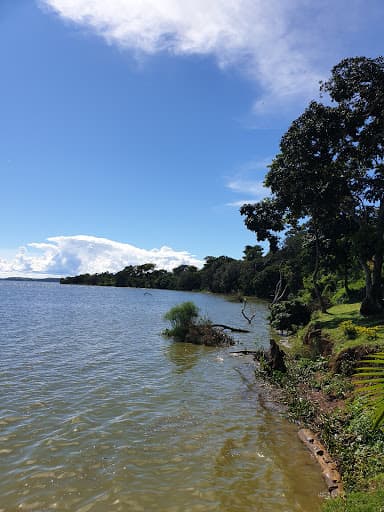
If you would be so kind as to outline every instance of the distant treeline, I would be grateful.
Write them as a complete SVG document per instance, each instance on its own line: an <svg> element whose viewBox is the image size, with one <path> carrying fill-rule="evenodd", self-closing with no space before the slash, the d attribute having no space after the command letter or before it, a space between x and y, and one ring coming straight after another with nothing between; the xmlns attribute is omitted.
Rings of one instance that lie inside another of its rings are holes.
<svg viewBox="0 0 384 512"><path fill-rule="evenodd" d="M151 288L190 291L209 291L215 293L248 295L271 300L277 291L285 297L296 294L301 290L305 289L312 272L314 253L313 245L306 243L307 234L299 229L287 235L282 247L265 255L261 246L257 245L253 246L247 245L243 251L244 257L240 260L225 256L214 257L210 256L206 257L204 266L200 269L189 265L181 265L170 271L156 268L155 264L149 263L135 266L131 265L116 273L105 272L96 274L85 274L61 279L61 284L67 284ZM332 274L332 281L345 280L354 274L353 265L341 264L333 258L329 258L323 261L327 269L326 275ZM330 287L329 281L324 274L324 286Z"/></svg>
<svg viewBox="0 0 384 512"><path fill-rule="evenodd" d="M190 291L206 290L215 293L241 293L249 295L256 295L262 298L269 298L273 293L276 283L279 278L279 259L274 255L263 256L262 246L246 246L243 259L239 260L225 256L215 257L211 256L205 257L205 263L202 269L189 265L181 265L170 271L156 268L155 264L149 263L135 266L131 265L116 273L105 272L96 274L85 274L61 279L61 284L73 284L107 286L130 287L151 288Z"/></svg>

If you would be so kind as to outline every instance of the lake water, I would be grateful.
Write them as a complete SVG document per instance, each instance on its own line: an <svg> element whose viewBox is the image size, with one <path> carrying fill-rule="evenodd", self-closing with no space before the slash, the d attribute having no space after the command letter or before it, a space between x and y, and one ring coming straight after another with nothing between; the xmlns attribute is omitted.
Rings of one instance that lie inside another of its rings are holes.
<svg viewBox="0 0 384 512"><path fill-rule="evenodd" d="M219 349L176 343L162 337L161 332L166 326L163 316L173 305L192 299L212 321L248 328L241 314L241 305L211 295L141 289L65 286L54 283L4 282L0 283L0 512L32 511L111 512L318 512L325 489L318 467L297 438L297 427L287 422L260 398L261 383L255 382L251 358L230 356L234 348ZM251 334L238 337L240 349L268 344L267 307L258 303Z"/></svg>

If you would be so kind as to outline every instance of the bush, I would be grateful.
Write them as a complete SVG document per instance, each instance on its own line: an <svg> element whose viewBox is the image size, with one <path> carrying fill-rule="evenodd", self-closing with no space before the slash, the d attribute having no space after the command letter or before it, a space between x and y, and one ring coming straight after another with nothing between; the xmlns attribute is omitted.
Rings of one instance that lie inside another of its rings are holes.
<svg viewBox="0 0 384 512"><path fill-rule="evenodd" d="M186 342L202 345L211 346L227 346L235 344L234 340L226 333L223 330L215 328L208 319L198 319L198 309L193 302L185 302L174 307L165 314L164 318L170 322L172 327L171 329L166 329L162 334L173 338L177 341Z"/></svg>
<svg viewBox="0 0 384 512"><path fill-rule="evenodd" d="M195 321L198 317L198 313L199 311L197 307L193 302L189 301L173 307L164 315L164 319L167 320L171 323L172 328L165 331L165 334L174 338L180 341L184 341L188 333L190 328L194 325Z"/></svg>
<svg viewBox="0 0 384 512"><path fill-rule="evenodd" d="M280 331L292 331L294 326L306 325L310 320L311 313L307 305L296 299L294 300L285 301L272 305L270 317L272 327Z"/></svg>
<svg viewBox="0 0 384 512"><path fill-rule="evenodd" d="M354 325L350 319L349 321L345 321L340 324L342 330L344 335L349 339L356 339L359 335L365 336L368 340L373 340L377 338L378 328L377 326L371 327L367 327Z"/></svg>
<svg viewBox="0 0 384 512"><path fill-rule="evenodd" d="M344 335L349 339L355 339L358 335L358 331L356 326L354 325L352 321L348 320L341 323L340 326L342 330Z"/></svg>

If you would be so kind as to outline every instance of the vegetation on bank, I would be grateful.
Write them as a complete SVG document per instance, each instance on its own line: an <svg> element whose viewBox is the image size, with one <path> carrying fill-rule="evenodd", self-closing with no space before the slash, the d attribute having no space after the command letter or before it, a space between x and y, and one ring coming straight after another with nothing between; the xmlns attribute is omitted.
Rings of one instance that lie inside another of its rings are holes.
<svg viewBox="0 0 384 512"><path fill-rule="evenodd" d="M165 314L164 319L170 322L172 328L164 330L163 335L172 338L176 341L181 342L187 342L200 345L213 346L227 346L235 344L234 340L221 328L214 325L210 320L203 318L199 318L199 311L196 305L192 302L188 301L173 307Z"/></svg>
<svg viewBox="0 0 384 512"><path fill-rule="evenodd" d="M352 492L343 499L339 498L335 500L327 502L323 508L323 512L383 512L384 508L383 506L384 500L384 491L378 489L368 494L363 492Z"/></svg>
<svg viewBox="0 0 384 512"><path fill-rule="evenodd" d="M368 319L360 316L358 303L331 306L326 313L315 313L308 325L280 341L286 353L286 373L274 372L271 378L269 370L265 374L281 389L287 408L287 413L290 419L317 432L337 464L347 493L346 497L324 502L324 512L337 512L380 511L384 503L381 487L384 480L384 428L375 428L376 400L372 408L354 382L364 356L384 349L384 318L380 316ZM377 367L381 375L381 396L383 399L383 381L384 365Z"/></svg>

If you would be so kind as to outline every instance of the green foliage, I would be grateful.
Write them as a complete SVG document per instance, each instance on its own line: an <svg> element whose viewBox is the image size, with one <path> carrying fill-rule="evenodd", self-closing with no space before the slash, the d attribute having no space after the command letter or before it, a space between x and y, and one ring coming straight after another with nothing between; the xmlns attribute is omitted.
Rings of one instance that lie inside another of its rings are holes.
<svg viewBox="0 0 384 512"><path fill-rule="evenodd" d="M358 336L358 332L357 328L350 319L341 323L340 326L345 336L349 339L354 339Z"/></svg>
<svg viewBox="0 0 384 512"><path fill-rule="evenodd" d="M369 493L356 492L348 494L345 498L339 498L328 500L325 503L322 508L322 512L384 512L384 490L377 490Z"/></svg>
<svg viewBox="0 0 384 512"><path fill-rule="evenodd" d="M234 340L227 334L223 330L215 328L209 320L205 318L198 318L198 309L193 302L188 301L173 307L164 315L164 319L171 323L171 329L166 329L162 334L172 338L176 341L185 342L201 345L219 347L222 346L227 346L235 344Z"/></svg>
<svg viewBox="0 0 384 512"><path fill-rule="evenodd" d="M360 335L365 336L367 339L372 340L376 340L378 335L378 328L377 326L369 327L361 326L357 326L357 330L359 334Z"/></svg>
<svg viewBox="0 0 384 512"><path fill-rule="evenodd" d="M167 330L166 334L180 341L184 341L187 335L190 328L198 317L198 308L193 302L189 301L181 304L177 305L172 308L164 315L164 319L171 323L171 329Z"/></svg>
<svg viewBox="0 0 384 512"><path fill-rule="evenodd" d="M373 428L372 415L370 411L366 409L363 400L359 397L351 401L353 387L350 380L329 370L329 359L322 357L315 360L302 358L296 359L289 357L287 361L287 373L283 375L273 375L272 381L282 388L284 401L287 405L289 418L306 426L320 433L322 440L335 460L342 475L343 481L347 491L366 491L370 486L370 482L380 474L384 474L384 431ZM332 406L335 400L345 400L339 403L342 408Z"/></svg>
<svg viewBox="0 0 384 512"><path fill-rule="evenodd" d="M310 311L308 307L300 301L296 299L293 300L285 301L274 304L271 308L270 318L272 327L280 331L292 331L294 326L306 325L310 320Z"/></svg>
<svg viewBox="0 0 384 512"><path fill-rule="evenodd" d="M327 408L322 405L324 398L319 401L314 397L327 396L330 404L334 400L349 397L353 388L349 379L336 375L329 371L327 358L320 358L314 361L308 359L288 360L288 372L278 383L283 386L289 417L294 421L302 423L315 431L320 431L322 440L337 463L347 490L366 490L371 479L384 472L384 432L373 428L372 415L366 409L361 399L356 399L341 409L331 407Z"/></svg>
<svg viewBox="0 0 384 512"><path fill-rule="evenodd" d="M357 372L355 376L355 383L359 392L365 397L368 408L374 410L374 427L376 428L384 424L384 352L379 352L370 356L363 361L361 366L357 368Z"/></svg>
<svg viewBox="0 0 384 512"><path fill-rule="evenodd" d="M335 374L331 372L326 372L324 375L317 379L315 379L315 383L318 387L328 398L332 400L343 399L347 398L353 390L353 386L350 381L343 376L344 375Z"/></svg>
<svg viewBox="0 0 384 512"><path fill-rule="evenodd" d="M350 491L359 490L367 490L371 479L384 472L384 432L373 429L371 416L365 409L361 400L355 400L342 412L338 411L325 415L321 419L321 428L322 438L332 455L336 458L346 489Z"/></svg>
<svg viewBox="0 0 384 512"><path fill-rule="evenodd" d="M299 226L307 233L307 240L314 254L311 279L314 293L322 311L327 308L322 296L320 279L329 268L342 274L347 295L349 269L359 261L366 277L366 293L361 306L362 315L369 316L383 311L382 273L384 221L383 174L384 114L384 57L373 58L357 57L343 60L332 69L330 80L322 84L321 90L330 96L332 104L312 101L304 112L294 121L281 139L279 152L274 159L266 176L265 183L271 190L272 196L255 204L246 204L240 210L247 228L255 232L258 240L269 240L271 251L276 252L278 244L278 236L289 228ZM330 293L335 291L326 284L322 288Z"/></svg>
<svg viewBox="0 0 384 512"><path fill-rule="evenodd" d="M376 326L368 327L356 325L350 320L341 323L340 326L345 336L349 339L355 339L360 335L365 337L370 340L376 340L378 333L378 327Z"/></svg>
<svg viewBox="0 0 384 512"><path fill-rule="evenodd" d="M282 270L284 275L284 288L287 284L287 292L294 293L298 291L301 285L306 266L301 255L309 256L301 249L301 234L291 234L287 239L287 245L275 253L263 255L263 250L259 245L245 247L243 260L238 260L225 256L214 257L210 256L206 257L204 266L200 269L190 265L181 265L170 271L156 268L153 264L136 265L129 265L117 273L85 274L61 279L61 284L74 284L108 286L164 289L190 291L195 290L205 290L215 293L232 294L252 296L268 300L272 298Z"/></svg>
<svg viewBox="0 0 384 512"><path fill-rule="evenodd" d="M288 366L288 371L282 382L286 393L288 409L288 417L293 421L299 421L307 425L313 425L315 421L318 412L316 403L312 400L298 393L298 389L305 387L319 389L319 385L317 379L320 372L325 372L327 365L327 361L323 358L319 358L314 361L307 358L301 358L297 360L290 360Z"/></svg>
<svg viewBox="0 0 384 512"><path fill-rule="evenodd" d="M360 278L349 283L348 291L344 288L344 283L340 282L339 283L335 293L333 294L331 299L333 304L354 303L361 302L364 297L365 289L365 284L364 279ZM356 274L356 269L354 269L354 270Z"/></svg>
<svg viewBox="0 0 384 512"><path fill-rule="evenodd" d="M362 317L359 313L360 303L347 303L345 304L340 304L330 307L326 314L318 312L316 318L316 325L321 329L323 334L331 339L333 343L333 354L336 359L341 352L349 350L356 353L355 362L374 350L384 350L384 324L382 315L368 318ZM356 330L357 336L353 339L348 337L343 327L353 326L352 333ZM360 355L358 348L362 348Z"/></svg>

